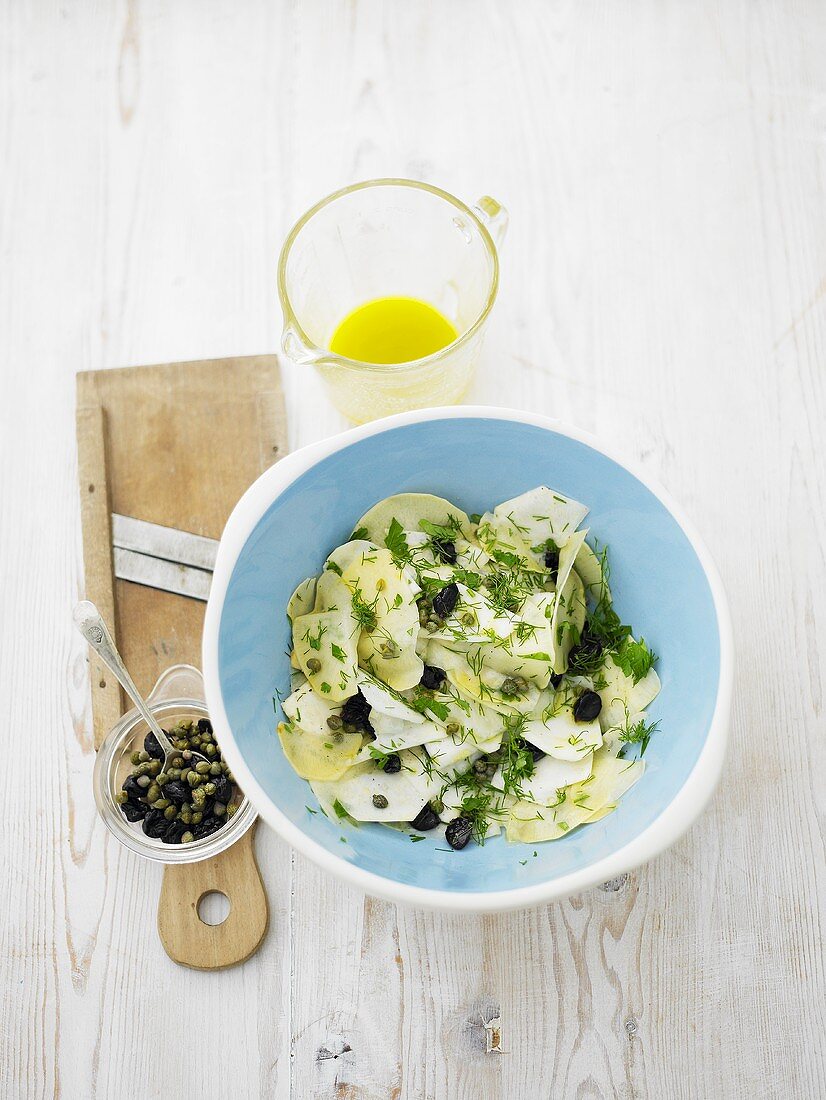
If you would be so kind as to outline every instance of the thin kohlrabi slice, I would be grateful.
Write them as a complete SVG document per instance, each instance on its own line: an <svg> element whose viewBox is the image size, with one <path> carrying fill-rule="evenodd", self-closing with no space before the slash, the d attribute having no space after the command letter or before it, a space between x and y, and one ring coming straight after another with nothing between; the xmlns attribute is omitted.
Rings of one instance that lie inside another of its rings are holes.
<svg viewBox="0 0 826 1100"><path fill-rule="evenodd" d="M484 707L506 712L513 712L529 714L536 708L540 695L540 689L534 684L529 682L527 690L516 696L503 695L501 689L508 678L484 666L478 674L469 668L465 670L449 670L447 674L449 680L462 697L481 703Z"/></svg>
<svg viewBox="0 0 826 1100"><path fill-rule="evenodd" d="M361 735L357 733L349 734L341 731L341 741L333 741L331 736L303 730L288 723L278 723L278 733L286 759L300 777L309 780L336 780L350 769L361 747Z"/></svg>
<svg viewBox="0 0 826 1100"><path fill-rule="evenodd" d="M585 604L582 583L573 570L575 559L585 539L586 531L580 531L572 536L560 552L557 580L557 589L551 625L554 645L553 672L559 676L566 671L568 654L573 644L574 636L568 627L569 623L584 622Z"/></svg>
<svg viewBox="0 0 826 1100"><path fill-rule="evenodd" d="M329 555L325 564L325 568L341 576L345 570L357 559L368 557L379 548L376 544L364 539L350 541L338 547Z"/></svg>
<svg viewBox="0 0 826 1100"><path fill-rule="evenodd" d="M298 617L311 613L314 608L317 577L309 577L299 584L288 601L287 610L288 619L292 622Z"/></svg>
<svg viewBox="0 0 826 1100"><path fill-rule="evenodd" d="M620 668L609 654L606 658L601 671L601 685L598 690L603 703L599 718L603 730L624 726L629 716L645 710L659 693L661 685L657 672L653 668L637 683Z"/></svg>
<svg viewBox="0 0 826 1100"><path fill-rule="evenodd" d="M326 582L336 595L328 594L331 600L335 600L330 609L297 617L293 624L293 641L295 658L315 692L332 702L342 702L353 694L357 665L356 635L352 627L350 593L344 584L333 574L325 574Z"/></svg>
<svg viewBox="0 0 826 1100"><path fill-rule="evenodd" d="M360 518L356 526L356 531L365 537L383 546L386 535L394 518L405 531L421 531L420 522L425 521L435 525L455 527L469 541L473 536L473 527L467 514L445 499L428 494L412 493L403 493L381 500Z"/></svg>
<svg viewBox="0 0 826 1100"><path fill-rule="evenodd" d="M472 736L468 736L465 740L445 734L439 741L427 745L428 751L436 767L441 771L465 760L494 752L500 747L502 740L501 732L487 741L477 742Z"/></svg>
<svg viewBox="0 0 826 1100"><path fill-rule="evenodd" d="M610 590L603 574L602 560L595 552L587 542L583 541L577 553L574 565L575 569L583 583L586 594L589 598L598 599L603 593L610 602Z"/></svg>
<svg viewBox="0 0 826 1100"><path fill-rule="evenodd" d="M379 821L408 822L415 818L432 795L433 783L422 769L419 759L414 753L407 751L399 754L402 766L398 773L388 773L375 763L359 764L351 768L340 778L332 782L314 784L313 788L322 803L333 807L337 801L345 812L357 821ZM383 799L387 799L387 807L381 804ZM378 796L379 806L372 800Z"/></svg>
<svg viewBox="0 0 826 1100"><path fill-rule="evenodd" d="M585 779L591 774L594 754L590 753L577 761L556 759L546 755L535 764L533 774L528 778L520 781L523 799L543 805L557 802L557 791ZM501 791L505 787L500 765L491 781L492 785Z"/></svg>
<svg viewBox="0 0 826 1100"><path fill-rule="evenodd" d="M507 837L509 841L534 842L558 839L580 824L597 820L615 807L619 798L642 776L645 766L643 761L624 761L603 751L595 754L592 775L583 781L561 790L558 804L554 806L542 806L526 800L518 803L513 808L506 829Z"/></svg>
<svg viewBox="0 0 826 1100"><path fill-rule="evenodd" d="M494 514L507 519L519 529L525 542L531 547L541 546L550 538L560 550L566 545L588 512L588 507L545 486L539 486L495 507Z"/></svg>
<svg viewBox="0 0 826 1100"><path fill-rule="evenodd" d="M358 675L359 686L366 700L374 710L390 717L396 718L407 724L417 725L424 722L424 716L419 712L408 705L399 693L391 690L377 678L368 672L361 670Z"/></svg>
<svg viewBox="0 0 826 1100"><path fill-rule="evenodd" d="M599 720L595 719L589 722L576 721L573 714L573 708L564 691L560 690L554 697L553 701L543 714L529 717L524 726L523 735L528 742L549 755L561 760L570 761L581 761L602 744L602 737Z"/></svg>
<svg viewBox="0 0 826 1100"><path fill-rule="evenodd" d="M416 602L416 587L386 549L377 549L372 553L353 560L343 572L342 580L352 594L352 617L358 629L358 654L360 666L370 668L381 681L398 691L414 686L421 678L424 664L416 652L419 624L419 614Z"/></svg>
<svg viewBox="0 0 826 1100"><path fill-rule="evenodd" d="M534 553L518 527L506 517L488 512L481 516L477 531L477 540L488 555L503 564L516 564L525 569L538 572L544 572L544 556Z"/></svg>
<svg viewBox="0 0 826 1100"><path fill-rule="evenodd" d="M329 741L332 731L328 724L329 717L340 714L340 706L332 704L315 692L306 680L282 703L282 709L291 723L306 732L319 735Z"/></svg>

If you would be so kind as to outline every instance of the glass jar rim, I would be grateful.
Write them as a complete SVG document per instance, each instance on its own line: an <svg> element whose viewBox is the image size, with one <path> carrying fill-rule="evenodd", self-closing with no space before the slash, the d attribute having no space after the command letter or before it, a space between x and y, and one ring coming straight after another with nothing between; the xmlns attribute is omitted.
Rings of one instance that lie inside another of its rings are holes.
<svg viewBox="0 0 826 1100"><path fill-rule="evenodd" d="M332 192L315 203L294 223L285 240L279 256L277 276L278 291L284 317L284 332L293 331L311 356L326 366L342 366L354 370L384 374L415 369L438 361L470 341L487 319L497 296L499 280L499 263L498 250L488 229L477 213L464 202L445 190L424 182L405 178L383 177L358 182ZM480 312L471 324L449 344L428 356L395 364L372 363L351 359L317 346L308 336L297 317L288 293L286 270L290 251L298 236L315 215L334 202L352 193L376 187L404 187L425 191L447 202L471 220L479 233L492 262L492 273L486 300Z"/></svg>
<svg viewBox="0 0 826 1100"><path fill-rule="evenodd" d="M181 864L197 862L211 857L227 849L247 831L258 815L245 793L235 815L229 823L208 836L184 845L166 845L159 847L149 841L141 831L131 829L123 817L115 799L110 777L116 754L135 730L147 725L135 708L126 712L107 735L96 756L93 777L93 790L98 812L107 828L123 846L144 858L165 864ZM192 698L166 698L153 700L150 695L149 703L151 711L161 717L178 713L209 717L205 701Z"/></svg>

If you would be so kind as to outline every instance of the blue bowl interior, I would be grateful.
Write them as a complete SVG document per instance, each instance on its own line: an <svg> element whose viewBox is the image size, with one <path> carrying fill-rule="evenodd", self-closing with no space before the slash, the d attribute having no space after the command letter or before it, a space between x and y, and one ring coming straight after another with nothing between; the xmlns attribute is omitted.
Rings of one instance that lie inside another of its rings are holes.
<svg viewBox="0 0 826 1100"><path fill-rule="evenodd" d="M230 579L219 630L219 676L226 710L240 753L268 796L303 832L336 856L395 882L444 891L498 891L531 886L581 869L619 850L652 823L677 794L701 753L714 710L719 677L719 634L711 591L693 547L665 506L629 472L587 445L547 429L494 418L461 418L424 422L388 430L335 452L302 475L272 504L247 540ZM407 835L373 824L354 827L331 821L318 811L311 789L285 761L275 728L281 713L274 698L289 691L287 599L301 578L321 570L326 555L349 536L358 518L376 501L400 491L424 491L444 496L472 514L487 509L542 482L590 505L589 536L609 545L612 590L617 611L660 655L658 670L664 686L650 714L662 724L646 751L647 772L612 814L557 841L531 846L507 844L503 836L455 853L437 836L413 844Z"/></svg>

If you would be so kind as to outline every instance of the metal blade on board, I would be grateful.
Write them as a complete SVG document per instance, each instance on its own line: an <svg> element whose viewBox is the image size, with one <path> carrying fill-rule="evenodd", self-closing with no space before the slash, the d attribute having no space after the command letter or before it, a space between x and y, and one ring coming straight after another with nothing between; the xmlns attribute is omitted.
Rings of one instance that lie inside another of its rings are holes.
<svg viewBox="0 0 826 1100"><path fill-rule="evenodd" d="M204 601L208 599L212 578L212 572L115 547L113 551L114 571L117 578L172 593Z"/></svg>
<svg viewBox="0 0 826 1100"><path fill-rule="evenodd" d="M114 571L117 578L191 598L207 601L218 544L216 540L156 524L112 513L112 532Z"/></svg>
<svg viewBox="0 0 826 1100"><path fill-rule="evenodd" d="M216 540L153 523L113 513L112 518L112 546L210 571L214 568L218 544Z"/></svg>

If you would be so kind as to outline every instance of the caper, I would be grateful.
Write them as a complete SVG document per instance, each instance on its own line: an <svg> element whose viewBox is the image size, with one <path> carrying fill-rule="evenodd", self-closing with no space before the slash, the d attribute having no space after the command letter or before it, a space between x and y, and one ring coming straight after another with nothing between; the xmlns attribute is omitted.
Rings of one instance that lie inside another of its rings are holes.
<svg viewBox="0 0 826 1100"><path fill-rule="evenodd" d="M194 839L193 832L187 831L182 834L181 839L181 843L191 843Z"/></svg>
<svg viewBox="0 0 826 1100"><path fill-rule="evenodd" d="M444 808L443 802L439 799L434 799L431 801L431 805L435 813L441 814Z"/></svg>
<svg viewBox="0 0 826 1100"><path fill-rule="evenodd" d="M236 781L233 774L229 771L227 771L226 775L229 782L233 783L237 782Z"/></svg>
<svg viewBox="0 0 826 1100"><path fill-rule="evenodd" d="M193 810L191 813L191 823L194 825L200 824L203 819L203 813L198 810Z"/></svg>
<svg viewBox="0 0 826 1100"><path fill-rule="evenodd" d="M500 689L501 694L506 697L511 697L517 695L520 689L517 679L513 677L507 677L503 682Z"/></svg>
<svg viewBox="0 0 826 1100"><path fill-rule="evenodd" d="M217 749L213 743L208 743L203 746L203 751L206 756L210 758L214 757L217 753Z"/></svg>
<svg viewBox="0 0 826 1100"><path fill-rule="evenodd" d="M148 774L153 777L157 776L160 772L161 768L161 761L156 759L152 759L147 765L148 769Z"/></svg>
<svg viewBox="0 0 826 1100"><path fill-rule="evenodd" d="M182 769L184 764L183 756L176 756L171 759L171 765L173 768Z"/></svg>
<svg viewBox="0 0 826 1100"><path fill-rule="evenodd" d="M226 805L219 802L214 802L212 810L214 816L219 817L226 815Z"/></svg>
<svg viewBox="0 0 826 1100"><path fill-rule="evenodd" d="M156 777L156 781L159 786L164 786L169 780L169 774L165 772L159 772Z"/></svg>
<svg viewBox="0 0 826 1100"><path fill-rule="evenodd" d="M204 775L208 773L210 769L209 763L205 761L199 761L195 766L196 772L200 775Z"/></svg>
<svg viewBox="0 0 826 1100"><path fill-rule="evenodd" d="M145 775L140 775L136 781L138 786L145 788L150 785L150 780L149 776Z"/></svg>
<svg viewBox="0 0 826 1100"><path fill-rule="evenodd" d="M192 758L192 753L188 747L187 749L183 751L181 755L184 762L190 762Z"/></svg>
<svg viewBox="0 0 826 1100"><path fill-rule="evenodd" d="M386 586L386 582L383 578L379 578L376 582L376 587L377 591L383 591Z"/></svg>
<svg viewBox="0 0 826 1100"><path fill-rule="evenodd" d="M181 821L187 825L192 823L192 812L186 807L182 807L179 812L178 816Z"/></svg>
<svg viewBox="0 0 826 1100"><path fill-rule="evenodd" d="M397 657L399 652L398 647L394 641L389 639L382 643L380 650L383 657L390 659Z"/></svg>
<svg viewBox="0 0 826 1100"><path fill-rule="evenodd" d="M146 799L151 805L161 797L161 793L160 788L157 783L152 783L147 790Z"/></svg>
<svg viewBox="0 0 826 1100"><path fill-rule="evenodd" d="M475 625L475 615L471 612L465 612L461 618L461 622L465 625L469 627Z"/></svg>
<svg viewBox="0 0 826 1100"><path fill-rule="evenodd" d="M133 765L137 765L140 761L141 757L139 751L133 751L130 756L130 760Z"/></svg>
<svg viewBox="0 0 826 1100"><path fill-rule="evenodd" d="M139 753L139 762L147 762L151 759L150 755L147 751L143 750Z"/></svg>
<svg viewBox="0 0 826 1100"><path fill-rule="evenodd" d="M203 788L207 796L208 797L212 797L215 793L217 788L214 782L207 782L203 784Z"/></svg>
<svg viewBox="0 0 826 1100"><path fill-rule="evenodd" d="M182 751L188 749L188 741L184 738L180 738L174 742L174 747L177 749Z"/></svg>
<svg viewBox="0 0 826 1100"><path fill-rule="evenodd" d="M343 725L343 719L338 715L335 714L328 717L327 722L327 726L332 730L340 730Z"/></svg>
<svg viewBox="0 0 826 1100"><path fill-rule="evenodd" d="M307 668L310 673L316 673L320 672L321 668L321 662L316 658L310 658L307 662Z"/></svg>
<svg viewBox="0 0 826 1100"><path fill-rule="evenodd" d="M452 721L448 722L445 728L448 735L453 736L459 733L460 727L459 722Z"/></svg>
<svg viewBox="0 0 826 1100"><path fill-rule="evenodd" d="M344 738L344 734L341 730L337 730L331 734L331 738L333 742L339 744L343 742Z"/></svg>
<svg viewBox="0 0 826 1100"><path fill-rule="evenodd" d="M181 779L182 775L181 767L171 767L166 774L169 780L174 780Z"/></svg>
<svg viewBox="0 0 826 1100"><path fill-rule="evenodd" d="M128 793L125 791L119 791L115 797L116 804L122 805L128 801L129 797Z"/></svg>
<svg viewBox="0 0 826 1100"><path fill-rule="evenodd" d="M187 774L186 781L189 786L194 789L200 786L202 782L201 776L195 770L190 770Z"/></svg>
<svg viewBox="0 0 826 1100"><path fill-rule="evenodd" d="M388 799L383 794L374 794L372 797L373 806L379 809L384 809L388 807Z"/></svg>
<svg viewBox="0 0 826 1100"><path fill-rule="evenodd" d="M167 821L172 821L177 817L178 811L177 807L173 805L169 805L163 812L164 816Z"/></svg>
<svg viewBox="0 0 826 1100"><path fill-rule="evenodd" d="M210 775L218 777L222 772L221 765L218 761L211 763L210 770Z"/></svg>
<svg viewBox="0 0 826 1100"><path fill-rule="evenodd" d="M192 804L199 809L202 809L206 800L206 793L202 787L197 787L193 790L192 799Z"/></svg>
<svg viewBox="0 0 826 1100"><path fill-rule="evenodd" d="M154 809L163 810L167 809L172 804L170 800L162 796L155 800L153 800L152 805Z"/></svg>

